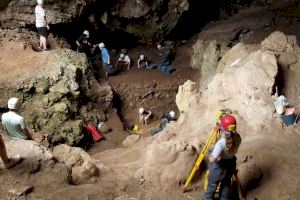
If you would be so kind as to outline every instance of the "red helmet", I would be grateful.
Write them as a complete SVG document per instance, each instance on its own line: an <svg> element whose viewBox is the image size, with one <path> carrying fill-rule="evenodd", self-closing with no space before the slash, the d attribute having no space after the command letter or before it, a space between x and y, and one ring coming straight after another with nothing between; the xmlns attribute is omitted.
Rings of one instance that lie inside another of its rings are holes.
<svg viewBox="0 0 300 200"><path fill-rule="evenodd" d="M232 131L235 132L236 130L236 120L232 115L228 114L224 115L221 119L221 124L222 128L228 131Z"/></svg>

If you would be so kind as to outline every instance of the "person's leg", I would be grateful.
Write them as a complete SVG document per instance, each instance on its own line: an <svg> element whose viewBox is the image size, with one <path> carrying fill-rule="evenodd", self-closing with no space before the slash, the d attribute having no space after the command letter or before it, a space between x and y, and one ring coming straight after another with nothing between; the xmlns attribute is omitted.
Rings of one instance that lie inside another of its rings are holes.
<svg viewBox="0 0 300 200"><path fill-rule="evenodd" d="M224 172L222 176L223 177L221 181L220 190L220 200L229 200L230 198L229 189L231 186L231 179L233 175L234 171L236 167L236 159L234 156L234 158L230 160L226 160L226 163L224 163Z"/></svg>
<svg viewBox="0 0 300 200"><path fill-rule="evenodd" d="M4 163L5 164L9 163L9 159L7 155L6 148L1 136L0 134L0 156Z"/></svg>
<svg viewBox="0 0 300 200"><path fill-rule="evenodd" d="M45 36L41 36L42 42L42 46L43 50L46 50L47 48L47 41Z"/></svg>
<svg viewBox="0 0 300 200"><path fill-rule="evenodd" d="M14 166L20 163L23 160L19 157L11 158L8 158L5 145L2 139L1 134L0 136L0 156L3 162L6 169L12 168Z"/></svg>
<svg viewBox="0 0 300 200"><path fill-rule="evenodd" d="M215 192L219 183L221 179L222 170L218 164L214 163L209 163L208 167L209 169L209 177L207 191L204 196L204 200L213 200L214 198Z"/></svg>

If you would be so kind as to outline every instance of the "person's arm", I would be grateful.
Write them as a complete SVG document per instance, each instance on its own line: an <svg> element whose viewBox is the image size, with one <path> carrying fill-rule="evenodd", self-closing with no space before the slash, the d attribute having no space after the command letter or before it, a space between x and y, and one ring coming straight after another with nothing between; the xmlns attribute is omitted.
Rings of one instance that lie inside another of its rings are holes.
<svg viewBox="0 0 300 200"><path fill-rule="evenodd" d="M146 67L149 68L147 59L145 62Z"/></svg>
<svg viewBox="0 0 300 200"><path fill-rule="evenodd" d="M148 113L145 118L147 119L151 116L152 112L148 110Z"/></svg>
<svg viewBox="0 0 300 200"><path fill-rule="evenodd" d="M137 64L138 64L138 68L140 68L140 62L141 60L139 58Z"/></svg>
<svg viewBox="0 0 300 200"><path fill-rule="evenodd" d="M34 140L32 133L26 128L24 129L22 129L23 134L27 136L28 138L29 139Z"/></svg>
<svg viewBox="0 0 300 200"><path fill-rule="evenodd" d="M116 68L118 64L119 64L120 60L121 59L118 59L115 65Z"/></svg>
<svg viewBox="0 0 300 200"><path fill-rule="evenodd" d="M220 139L215 145L213 151L209 156L208 158L209 162L216 162L220 160L222 158L220 157L223 150L222 146L222 142L225 142L221 140L223 139Z"/></svg>

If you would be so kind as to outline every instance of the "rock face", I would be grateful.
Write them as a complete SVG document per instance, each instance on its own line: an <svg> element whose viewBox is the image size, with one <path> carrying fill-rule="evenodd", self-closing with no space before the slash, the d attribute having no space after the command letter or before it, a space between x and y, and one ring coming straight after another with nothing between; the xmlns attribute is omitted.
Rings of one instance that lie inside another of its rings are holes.
<svg viewBox="0 0 300 200"><path fill-rule="evenodd" d="M67 143L71 145L77 144L83 137L82 129L88 121L105 120L105 112L112 107L112 92L109 86L105 85L101 87L94 78L86 58L83 54L79 54L73 51L60 49L43 54L35 52L28 48L24 49L24 43L14 42L2 41L3 51L1 51L2 63L3 70L9 72L0 74L0 80L1 84L0 89L2 95L0 98L0 108L5 111L7 107L7 100L14 96L19 98L22 102L21 113L24 116L28 126L33 129L49 136L51 143ZM14 54L19 56L13 59Z"/></svg>
<svg viewBox="0 0 300 200"><path fill-rule="evenodd" d="M1 1L0 6L0 16L2 23L2 27L10 27L8 28L26 26L26 24L32 24L35 22L34 9L36 5L36 0L29 1L8 0L4 1ZM83 9L92 1L78 0L70 0L66 1L54 0L45 1L46 8L48 11L47 15L48 19L51 24L63 23L70 22L74 18L79 17L83 13Z"/></svg>
<svg viewBox="0 0 300 200"><path fill-rule="evenodd" d="M48 11L47 14L48 20L51 24L55 24L71 22L73 18L87 17L89 21L97 27L99 23L104 23L111 29L123 30L147 41L151 41L154 39L160 39L172 30L175 26L182 13L189 9L189 4L187 0L157 0L153 1L135 0L118 1L106 3L108 2L92 0L75 0L64 1L56 0L45 1L45 7ZM0 3L0 16L2 28L22 27L35 22L34 9L36 5L36 0L28 1L9 0Z"/></svg>

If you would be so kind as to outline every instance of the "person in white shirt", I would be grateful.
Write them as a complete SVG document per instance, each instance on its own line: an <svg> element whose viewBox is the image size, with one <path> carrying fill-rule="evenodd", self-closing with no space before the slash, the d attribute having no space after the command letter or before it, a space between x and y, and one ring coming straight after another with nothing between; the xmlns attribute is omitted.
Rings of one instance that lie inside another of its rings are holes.
<svg viewBox="0 0 300 200"><path fill-rule="evenodd" d="M44 0L37 0L37 4L38 4L35 8L36 23L36 27L38 32L40 36L40 40L39 49L40 47L42 51L47 51L47 30L51 29L50 28L47 22L46 13L43 7L44 2L42 1Z"/></svg>
<svg viewBox="0 0 300 200"><path fill-rule="evenodd" d="M12 139L17 139L15 140L23 139L27 140L28 139L33 139L33 137L29 130L27 128L25 121L23 117L17 113L17 110L19 106L19 102L18 98L10 98L8 101L8 105L9 111L3 114L1 120L2 118L2 122L4 129Z"/></svg>
<svg viewBox="0 0 300 200"><path fill-rule="evenodd" d="M131 62L130 57L129 56L124 54L125 53L121 53L119 58L116 63L115 67L117 67L119 63L122 63L127 65L127 70L129 70Z"/></svg>

